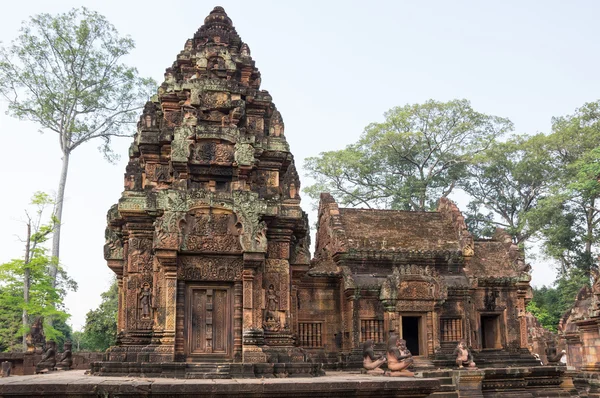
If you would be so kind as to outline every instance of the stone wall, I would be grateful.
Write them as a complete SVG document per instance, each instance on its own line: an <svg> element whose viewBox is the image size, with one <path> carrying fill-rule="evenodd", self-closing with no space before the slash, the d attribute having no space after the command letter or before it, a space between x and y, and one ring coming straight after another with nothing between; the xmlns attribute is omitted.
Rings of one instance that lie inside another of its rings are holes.
<svg viewBox="0 0 600 398"><path fill-rule="evenodd" d="M12 366L11 375L30 375L35 373L35 365L42 360L42 354L24 353L21 352L17 353L0 353L0 363L6 361L11 362ZM104 356L104 352L85 352L77 352L72 354L73 362L72 369L86 370L90 369L91 363L94 362L101 361Z"/></svg>

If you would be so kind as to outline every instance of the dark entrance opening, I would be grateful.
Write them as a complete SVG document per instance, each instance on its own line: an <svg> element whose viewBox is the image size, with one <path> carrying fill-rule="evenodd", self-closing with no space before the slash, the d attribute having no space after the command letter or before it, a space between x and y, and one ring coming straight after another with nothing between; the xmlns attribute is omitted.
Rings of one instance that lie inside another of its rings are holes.
<svg viewBox="0 0 600 398"><path fill-rule="evenodd" d="M420 331L419 329L420 317L406 316L402 316L402 334L403 338L406 342L407 347L411 353L411 354L415 356L420 355L419 348L419 339Z"/></svg>
<svg viewBox="0 0 600 398"><path fill-rule="evenodd" d="M482 348L487 349L491 349L500 348L499 318L499 315L481 315L481 330Z"/></svg>

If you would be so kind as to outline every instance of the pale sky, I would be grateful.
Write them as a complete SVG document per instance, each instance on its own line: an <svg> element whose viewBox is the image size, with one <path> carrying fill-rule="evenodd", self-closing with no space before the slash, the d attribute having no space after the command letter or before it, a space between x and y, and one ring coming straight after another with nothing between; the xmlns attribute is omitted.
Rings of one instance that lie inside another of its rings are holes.
<svg viewBox="0 0 600 398"><path fill-rule="evenodd" d="M132 35L138 46L126 60L142 73L162 83L163 73L216 4L224 7L244 42L248 43L262 76L262 88L270 92L284 119L288 139L304 184L309 181L302 176L303 159L323 151L339 149L355 141L369 122L382 121L384 112L394 106L433 100L469 99L475 110L512 119L518 133L549 132L551 117L569 114L584 103L600 98L599 64L600 2L594 1L315 1L168 1L97 1L31 0L24 3L10 2L4 5L0 41L7 43L16 36L22 20L35 13L59 13L84 4L106 16L122 34ZM66 302L75 331L85 323L85 314L100 303L100 293L107 289L112 275L103 258L105 212L120 198L130 139L120 139L113 147L123 158L114 166L105 161L93 142L77 149L71 158L63 220L61 262L79 285L79 291L68 295ZM0 137L2 145L0 236L0 263L22 255L24 247L14 235L24 235L23 213L34 191L55 191L58 183L61 157L57 136L52 131L41 135L35 125L4 116L6 105L0 102ZM534 262L533 285L550 284L554 278L552 266L541 261ZM303 209L312 210L305 197Z"/></svg>

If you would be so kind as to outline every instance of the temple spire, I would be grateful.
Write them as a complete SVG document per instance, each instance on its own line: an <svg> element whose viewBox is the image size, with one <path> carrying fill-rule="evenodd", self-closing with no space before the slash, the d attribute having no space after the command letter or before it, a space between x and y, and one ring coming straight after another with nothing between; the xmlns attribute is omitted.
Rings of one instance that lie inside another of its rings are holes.
<svg viewBox="0 0 600 398"><path fill-rule="evenodd" d="M242 42L233 25L231 20L227 15L223 7L216 6L204 20L204 24L198 30L194 36L194 43L196 48L203 45L215 45L228 46L235 50L239 50Z"/></svg>

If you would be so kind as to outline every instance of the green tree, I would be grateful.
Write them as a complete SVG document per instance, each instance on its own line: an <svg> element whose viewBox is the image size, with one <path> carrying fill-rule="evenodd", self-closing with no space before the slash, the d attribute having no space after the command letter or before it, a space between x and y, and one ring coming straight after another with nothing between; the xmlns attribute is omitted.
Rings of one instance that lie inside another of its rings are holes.
<svg viewBox="0 0 600 398"><path fill-rule="evenodd" d="M77 286L48 253L43 244L52 230L52 223L42 224L45 209L48 205L53 203L47 194L38 192L33 196L32 203L36 209L34 218L27 213L27 236L25 240L25 254L23 259L15 259L0 265L0 279L2 283L0 290L0 311L3 315L0 319L0 336L3 340L0 344L4 349L16 349L18 340L26 349L25 336L30 327L29 319L33 316L41 316L45 319L52 319L56 321L54 327L48 322L44 325L46 337L60 341L65 335L70 333L70 328L64 323L69 316L65 310L63 300L68 290L76 290ZM55 282L47 270L52 266L58 270ZM20 327L15 329L14 320L17 316L22 319Z"/></svg>
<svg viewBox="0 0 600 398"><path fill-rule="evenodd" d="M18 306L20 302L20 297L17 295L12 295L12 289L8 289L0 285L0 352L19 351L23 348L21 336L22 336L22 311L19 310Z"/></svg>
<svg viewBox="0 0 600 398"><path fill-rule="evenodd" d="M305 167L316 183L304 190L315 200L322 191L328 191L344 205L413 210L425 210L435 206L440 197L447 197L456 186L458 181L465 176L467 166L475 156L486 149L499 136L512 129L512 123L507 119L475 112L467 100L457 100L441 102L431 100L424 103L394 108L385 113L385 121L368 125L357 143L347 146L344 150L326 152L306 160Z"/></svg>
<svg viewBox="0 0 600 398"><path fill-rule="evenodd" d="M472 163L468 165L468 175L460 183L461 188L472 198L467 211L467 222L479 235L490 236L496 227L501 227L509 233L517 244L522 244L536 233L537 223L528 222L528 217L536 207L539 201L545 198L550 190L551 182L555 180L557 172L550 155L546 136L540 134L533 136L516 135L503 142L494 142L488 149L477 155Z"/></svg>
<svg viewBox="0 0 600 398"><path fill-rule="evenodd" d="M597 267L598 245L600 238L600 184L598 180L600 173L600 102L586 103L572 115L553 119L553 132L548 138L550 152L555 168L558 172L553 180L552 189L549 195L539 202L529 221L541 232L545 253L559 261L561 274L566 274L573 268L578 268L589 278L593 268Z"/></svg>
<svg viewBox="0 0 600 398"><path fill-rule="evenodd" d="M565 274L559 276L552 287L544 286L540 288L533 288L533 299L528 306L528 310L537 318L544 327L555 332L560 321L565 312L574 304L577 294L584 285L589 285L590 281L581 270L575 269Z"/></svg>
<svg viewBox="0 0 600 398"><path fill-rule="evenodd" d="M0 49L0 93L8 103L8 113L20 119L33 121L39 125L42 131L51 131L57 133L62 154L62 168L57 192L52 249L52 257L59 258L61 222L70 155L80 145L93 140L100 140L100 149L108 160L115 158L110 146L112 137L129 136L130 125L135 121L138 111L143 105L156 85L152 79L140 78L136 69L126 66L120 60L134 48L134 41L128 37L121 37L113 26L102 15L84 8L53 16L49 14L40 14L23 23L19 36L8 46ZM51 264L51 276L56 284L57 267Z"/></svg>
<svg viewBox="0 0 600 398"><path fill-rule="evenodd" d="M82 350L103 351L115 344L117 333L118 288L116 280L114 280L110 287L106 292L102 293L102 301L97 309L89 311L86 316L86 321L83 333L80 337L80 347Z"/></svg>

